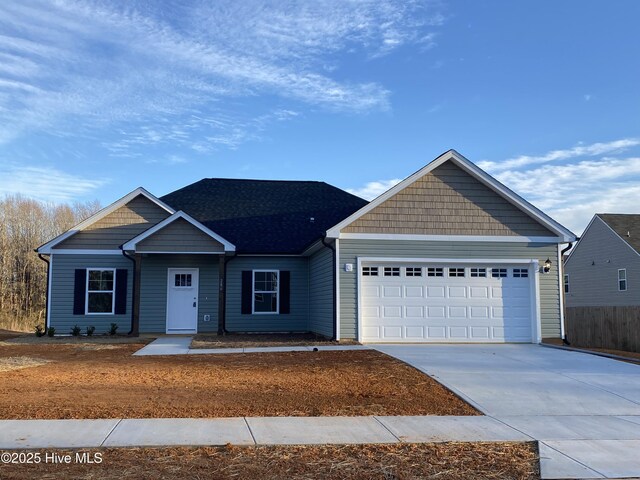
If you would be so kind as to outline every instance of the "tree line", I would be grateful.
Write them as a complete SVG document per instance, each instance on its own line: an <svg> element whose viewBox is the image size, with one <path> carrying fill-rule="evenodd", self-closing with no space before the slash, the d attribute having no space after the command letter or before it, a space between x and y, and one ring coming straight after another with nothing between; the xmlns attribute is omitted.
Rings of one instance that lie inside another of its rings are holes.
<svg viewBox="0 0 640 480"><path fill-rule="evenodd" d="M96 201L68 204L55 204L43 202L17 195L0 198L0 328L16 330L31 331L36 324L44 324L46 301L47 264L38 257L34 249L67 230L100 209L100 204Z"/></svg>

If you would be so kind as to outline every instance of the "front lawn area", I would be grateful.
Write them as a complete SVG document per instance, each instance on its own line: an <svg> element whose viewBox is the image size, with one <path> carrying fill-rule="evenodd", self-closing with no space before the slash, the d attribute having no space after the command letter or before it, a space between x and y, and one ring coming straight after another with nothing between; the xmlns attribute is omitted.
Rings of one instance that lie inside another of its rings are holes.
<svg viewBox="0 0 640 480"><path fill-rule="evenodd" d="M144 344L38 344L18 345L4 341L0 347L0 360L10 358L24 368L0 372L0 419L135 418L266 416L413 415L479 415L477 411L429 377L399 361L375 351L300 352L220 355L189 355L136 357L130 356Z"/></svg>
<svg viewBox="0 0 640 480"><path fill-rule="evenodd" d="M539 478L538 453L534 443L443 443L429 444L318 446L236 447L84 450L90 454L102 453L102 464L62 464L0 465L0 477L13 479L60 478L119 480L123 478L134 478L142 480L197 478L236 479L346 479L350 480L389 479L420 479L461 480L506 479L531 480ZM75 451L47 450L61 455L67 453L75 457Z"/></svg>

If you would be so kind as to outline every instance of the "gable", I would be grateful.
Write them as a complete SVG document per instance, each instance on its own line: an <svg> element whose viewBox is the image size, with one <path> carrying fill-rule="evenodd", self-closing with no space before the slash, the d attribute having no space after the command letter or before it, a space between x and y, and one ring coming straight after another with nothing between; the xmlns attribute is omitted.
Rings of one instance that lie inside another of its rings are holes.
<svg viewBox="0 0 640 480"><path fill-rule="evenodd" d="M122 244L168 217L170 213L143 195L138 195L122 206L90 225L74 234L57 245L55 249L118 249Z"/></svg>
<svg viewBox="0 0 640 480"><path fill-rule="evenodd" d="M425 235L519 236L540 236L553 237L557 235L449 160L438 166L346 226L340 231L347 233L414 234Z"/></svg>
<svg viewBox="0 0 640 480"><path fill-rule="evenodd" d="M136 244L136 251L141 253L148 252L198 252L217 253L224 252L225 248L223 244L205 233L193 225L183 218L178 218L162 228Z"/></svg>

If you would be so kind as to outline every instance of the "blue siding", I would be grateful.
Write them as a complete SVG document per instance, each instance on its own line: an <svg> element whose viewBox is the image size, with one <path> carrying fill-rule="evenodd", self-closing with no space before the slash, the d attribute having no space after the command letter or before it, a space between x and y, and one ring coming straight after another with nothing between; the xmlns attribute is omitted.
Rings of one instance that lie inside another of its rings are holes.
<svg viewBox="0 0 640 480"><path fill-rule="evenodd" d="M118 333L129 333L131 325L131 316L133 273L132 262L122 255L86 255L52 254L51 283L51 299L50 326L55 328L57 334L69 334L74 325L81 327L84 333L87 326L96 326L96 335L108 332L112 322L119 324ZM127 304L126 313L122 315L73 315L75 270L94 267L124 269L128 269L127 290Z"/></svg>
<svg viewBox="0 0 640 480"><path fill-rule="evenodd" d="M334 337L334 312L333 252L328 248L324 247L309 258L309 330L327 337Z"/></svg>

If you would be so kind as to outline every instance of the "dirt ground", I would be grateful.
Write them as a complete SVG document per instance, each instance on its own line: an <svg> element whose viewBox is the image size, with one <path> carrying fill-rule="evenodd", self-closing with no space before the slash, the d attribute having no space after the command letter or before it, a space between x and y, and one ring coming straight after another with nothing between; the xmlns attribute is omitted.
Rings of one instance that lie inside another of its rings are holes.
<svg viewBox="0 0 640 480"><path fill-rule="evenodd" d="M191 348L242 348L261 347L284 346L334 345L341 345L358 344L355 341L345 340L338 342L316 335L309 333L303 333L299 334L230 334L222 336L214 335L196 335L192 341Z"/></svg>
<svg viewBox="0 0 640 480"><path fill-rule="evenodd" d="M622 357L626 357L632 360L636 361L640 361L640 353L621 350L601 348L589 347L584 347L577 345L572 345L566 347L574 348L608 354L615 355ZM564 346L561 339L544 339L542 343L546 343L559 346Z"/></svg>
<svg viewBox="0 0 640 480"><path fill-rule="evenodd" d="M477 411L432 379L401 362L374 351L303 352L217 355L192 355L131 357L143 344L103 345L82 344L36 345L16 345L5 342L0 347L0 358L25 356L49 361L48 364L0 373L0 419L134 418L268 416L409 415L479 415Z"/></svg>
<svg viewBox="0 0 640 480"><path fill-rule="evenodd" d="M38 337L33 334L17 334L14 332L8 332L4 334L0 330L0 342L4 342L10 345L22 344L25 345L62 345L67 344L71 345L96 344L145 344L149 343L157 337L132 337L124 335L102 335L88 336L84 335L76 336L61 336L47 337L49 336Z"/></svg>
<svg viewBox="0 0 640 480"><path fill-rule="evenodd" d="M444 443L430 444L256 447L232 447L84 450L93 459L95 453L102 453L102 464L72 463L68 465L33 464L29 465L0 465L0 478L22 480L35 478L46 479L64 478L120 480L124 478L135 478L140 480L171 479L257 479L346 479L350 480L435 478L443 480L496 479L531 480L539 478L537 447L532 443ZM75 459L76 451L58 451L57 455L70 454Z"/></svg>

